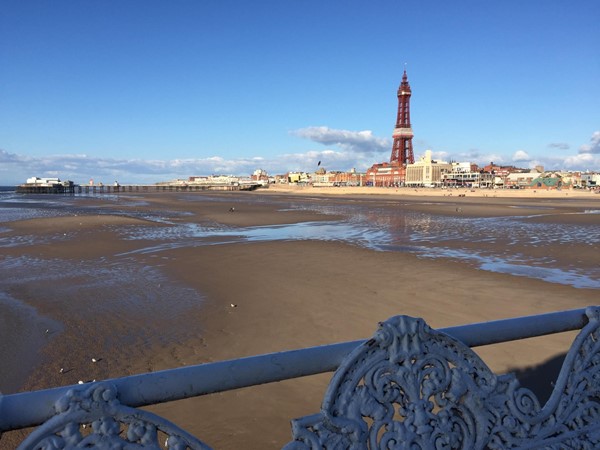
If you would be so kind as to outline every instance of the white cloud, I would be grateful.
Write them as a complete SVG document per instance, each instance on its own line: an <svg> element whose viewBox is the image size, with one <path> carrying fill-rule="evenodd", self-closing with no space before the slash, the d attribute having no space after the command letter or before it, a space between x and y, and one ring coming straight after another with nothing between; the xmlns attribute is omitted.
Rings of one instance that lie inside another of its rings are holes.
<svg viewBox="0 0 600 450"><path fill-rule="evenodd" d="M519 150L514 153L512 160L515 162L527 162L531 161L531 159L527 152L526 152L522 150Z"/></svg>
<svg viewBox="0 0 600 450"><path fill-rule="evenodd" d="M335 145L340 147L343 151L371 154L386 151L391 151L392 140L385 138L381 138L374 136L370 130L354 131L334 129L324 126L318 127L308 127L292 131L291 134L316 142L326 145Z"/></svg>
<svg viewBox="0 0 600 450"><path fill-rule="evenodd" d="M39 157L31 157L10 153L4 150L0 150L0 185L9 185L24 182L26 178L33 176L56 176L79 183L86 182L91 178L97 181L110 182L117 180L124 182L130 182L151 183L178 178L187 178L188 176L218 173L247 175L260 166L261 159L238 159L226 160L220 157L214 157L199 159L148 160L134 159L116 159L92 157L85 155L55 155Z"/></svg>
<svg viewBox="0 0 600 450"><path fill-rule="evenodd" d="M328 170L348 170L352 168L363 171L374 163L388 160L391 149L391 140L375 137L371 131L358 131L338 130L325 127L310 127L297 130L292 134L332 147L295 153L283 153L267 159L260 156L226 159L220 156L190 159L153 160L133 159L115 159L90 156L85 154L51 155L35 157L13 153L0 149L0 185L12 185L21 183L31 176L55 176L78 183L86 183L90 178L107 183L117 180L122 183L152 183L197 175L224 174L249 175L259 167L271 174L282 174L288 171L314 171L319 163ZM497 164L525 166L531 168L540 164L548 170L600 170L600 130L592 134L589 145L582 145L577 155L532 157L526 150L517 150L511 159L499 154L473 149L453 155L443 151L433 151L434 159L474 163L483 166L493 162ZM422 155L415 153L415 159Z"/></svg>
<svg viewBox="0 0 600 450"><path fill-rule="evenodd" d="M177 179L185 179L190 176L217 174L249 175L259 167L271 174L282 174L288 171L314 171L318 166L318 161L322 162L321 166L331 170L348 170L354 167L360 170L364 170L378 160L372 155L329 149L319 151L313 150L299 153L283 154L268 159L258 156L228 159L218 156L192 159L153 160L100 158L84 155L54 155L39 157L24 156L0 150L0 185L12 185L21 183L31 176L56 176L64 180L71 180L77 183L87 183L91 178L98 182L111 183L116 180L123 184L132 183L152 183Z"/></svg>
<svg viewBox="0 0 600 450"><path fill-rule="evenodd" d="M578 154L570 155L562 151L559 157L548 152L542 156L533 156L528 152L524 150L516 150L510 159L499 154L488 154L476 149L450 155L450 158L455 161L468 161L482 166L488 164L492 161L496 164L505 165L513 165L524 168L533 168L536 166L542 166L547 170L571 170L575 171L596 170L600 170L600 130L593 133L589 144L581 146ZM568 144L555 143L548 146L564 150L570 148Z"/></svg>
<svg viewBox="0 0 600 450"><path fill-rule="evenodd" d="M579 153L587 153L600 154L600 131L595 131L592 135L591 139L590 140L590 144L584 145L583 144L580 148Z"/></svg>
<svg viewBox="0 0 600 450"><path fill-rule="evenodd" d="M579 154L568 157L564 159L564 163L563 167L567 169L578 170L582 170L597 169L600 165L600 155L596 154L588 153L579 153Z"/></svg>
<svg viewBox="0 0 600 450"><path fill-rule="evenodd" d="M449 156L448 152L442 151L432 151L432 158L433 160L442 161L448 161L449 157ZM415 155L415 160L417 160L419 156Z"/></svg>

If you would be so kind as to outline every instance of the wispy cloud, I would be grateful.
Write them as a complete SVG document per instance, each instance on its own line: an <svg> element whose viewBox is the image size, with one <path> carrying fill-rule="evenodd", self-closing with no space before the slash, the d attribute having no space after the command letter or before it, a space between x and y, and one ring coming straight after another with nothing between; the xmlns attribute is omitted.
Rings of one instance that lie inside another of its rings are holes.
<svg viewBox="0 0 600 450"><path fill-rule="evenodd" d="M570 145L566 143L552 143L548 144L549 149L550 148L554 148L562 150L566 150L570 148Z"/></svg>
<svg viewBox="0 0 600 450"><path fill-rule="evenodd" d="M448 158L454 161L461 162L469 162L477 164L483 166L490 164L492 162L496 164L510 164L502 155L494 153L490 153L477 149L471 149L466 151L455 154L450 154Z"/></svg>

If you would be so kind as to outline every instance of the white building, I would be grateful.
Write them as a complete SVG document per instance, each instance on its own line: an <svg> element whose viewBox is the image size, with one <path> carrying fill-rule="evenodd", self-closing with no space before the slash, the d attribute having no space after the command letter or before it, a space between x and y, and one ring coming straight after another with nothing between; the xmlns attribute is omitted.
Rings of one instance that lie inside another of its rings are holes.
<svg viewBox="0 0 600 450"><path fill-rule="evenodd" d="M469 162L453 162L451 165L451 170L442 175L442 181L444 185L452 187L460 187L489 188L494 186L495 178L493 174L485 171L475 170L477 168Z"/></svg>
<svg viewBox="0 0 600 450"><path fill-rule="evenodd" d="M44 186L50 186L61 183L60 179L58 178L45 178L35 177L31 177L27 179L26 183L29 184Z"/></svg>
<svg viewBox="0 0 600 450"><path fill-rule="evenodd" d="M593 173L588 172L584 173L581 173L581 186L584 187L595 187L600 186L600 173Z"/></svg>
<svg viewBox="0 0 600 450"><path fill-rule="evenodd" d="M442 183L442 174L451 170L452 167L450 163L443 161L436 161L432 159L432 154L431 150L426 150L425 155L420 158L421 159L413 164L408 164L406 167L405 186L422 186L429 187L440 186Z"/></svg>

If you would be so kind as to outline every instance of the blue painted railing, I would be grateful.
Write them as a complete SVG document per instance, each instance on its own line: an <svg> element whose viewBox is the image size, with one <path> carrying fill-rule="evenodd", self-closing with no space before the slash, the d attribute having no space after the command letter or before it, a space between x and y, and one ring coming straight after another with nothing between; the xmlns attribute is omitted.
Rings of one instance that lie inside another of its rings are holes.
<svg viewBox="0 0 600 450"><path fill-rule="evenodd" d="M89 434L80 432L79 424L95 423L95 434L111 435L115 439L126 439L112 434L110 427L102 425L111 417L119 423L129 423L128 439L146 442L141 438L157 428L170 435L169 448L188 445L192 448L206 448L204 444L160 418L133 408L271 382L338 370L334 376L330 389L358 352L374 354L375 350L382 352L373 367L384 361L394 360L392 367L397 368L403 364L421 368L422 373L432 377L426 381L427 389L433 389L432 398L439 394L438 401L445 405L461 392L475 389L473 382L464 381L461 377L477 374L475 385L482 379L494 386L505 385L468 348L584 328L579 337L580 341L595 342L598 308L587 308L452 327L433 331L420 320L400 316L382 324L382 330L394 330L384 340L381 329L371 340L348 342L211 363L125 377L94 383L0 396L0 432L44 424L23 444L25 448L43 441L78 442L77 439L92 439ZM346 418L342 428L329 416L339 414L339 405L334 413L326 409L327 394L321 414L294 422L294 439L289 448L328 448L327 442L361 442L371 436L357 418ZM404 440L423 445L418 439L432 439L430 429L438 418L428 417L433 413L426 408L419 415L424 424L412 426L406 417L400 425L387 419L377 425L386 428L386 434L379 430L376 435L381 436L404 427ZM398 388L408 375L404 367L401 376L394 375L387 367L384 378L388 384L373 388L375 393L379 387L389 394L400 389L402 398L408 398L409 387ZM501 446L495 447L483 438L488 448L518 448L505 446L510 427L502 425ZM355 391L344 393L350 403L365 393L361 387L359 396ZM539 412L535 408L520 413L519 420L534 415ZM477 385L497 401L499 393ZM476 434L482 432L468 425L455 425ZM420 356L430 361L421 367L416 364ZM385 409L380 399L368 404ZM460 362L468 361L473 367L462 367L453 358ZM595 361L589 369L591 376L596 376ZM512 423L514 417L508 414L503 420ZM137 417L136 425L126 421L133 416ZM429 360L440 349L440 359ZM423 399L413 399L414 404L422 405ZM435 366L448 359L447 367ZM587 348L586 357L594 353ZM334 398L344 397L336 391ZM442 383L440 377L451 377ZM476 393L483 399L483 391ZM490 421L481 426L490 427ZM426 445L421 448L439 448ZM373 410L374 417L381 413ZM447 448L472 448L450 446ZM392 398L395 404L400 398Z"/></svg>

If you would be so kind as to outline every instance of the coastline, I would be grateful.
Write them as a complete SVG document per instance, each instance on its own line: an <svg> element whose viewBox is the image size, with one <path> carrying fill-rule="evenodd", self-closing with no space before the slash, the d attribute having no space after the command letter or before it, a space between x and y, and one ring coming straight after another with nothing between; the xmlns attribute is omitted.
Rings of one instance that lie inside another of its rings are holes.
<svg viewBox="0 0 600 450"><path fill-rule="evenodd" d="M457 216L456 204L462 205L461 216L485 217L547 211L546 221L599 224L600 214L570 214L570 212L598 208L600 195L545 197L541 206L537 199L521 196L487 199L467 193L467 197L447 197L431 195L375 193L314 194L315 188L292 191L267 190L238 194L235 213L230 213L231 194L212 194L210 203L192 194L172 193L131 196L139 202L119 201L119 208L127 214L136 213L140 218L113 214L114 203L98 198L83 199L91 213L74 217L33 219L3 224L11 229L2 236L49 235L43 243L5 248L3 257L23 261L28 271L24 281L17 266L2 286L42 318L62 325L37 348L40 361L21 389L38 389L93 379L101 379L309 346L367 338L376 330L377 322L399 313L423 318L435 328L588 306L597 302L598 289L584 289L500 273L486 272L459 261L422 259L409 253L376 251L339 242L299 241L236 242L196 247L170 247L157 252L134 252L154 244L150 239L125 240L122 233L140 226L169 229L166 225L142 219L149 211L171 211L173 221L184 224L216 224L228 227L258 226L336 219L313 211L291 210L269 201L274 195L294 199L317 196L327 203L363 201L377 204L378 208L396 208L398 204L415 211ZM319 405L331 373L149 407L217 448L279 448L291 438L289 419L319 411ZM542 365L566 351L575 332L475 349L496 373ZM19 332L1 337L9 345L21 339ZM582 255L594 264L595 252ZM98 364L90 363L90 357L102 358ZM68 362L68 374L58 372ZM325 188L337 192L347 188ZM266 201L252 203L258 197ZM58 261L60 265L44 265Z"/></svg>

